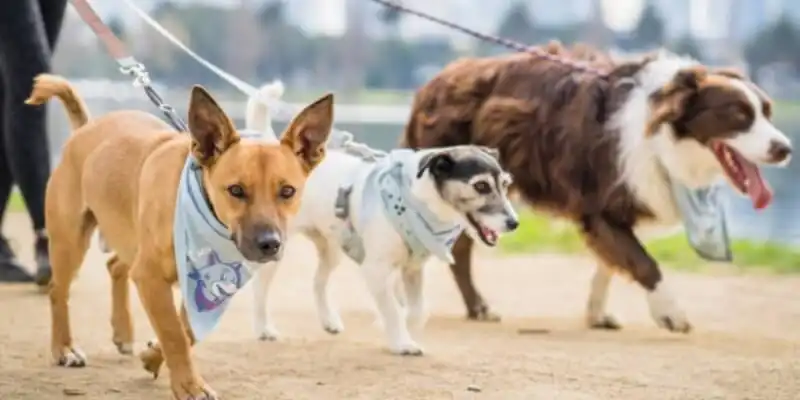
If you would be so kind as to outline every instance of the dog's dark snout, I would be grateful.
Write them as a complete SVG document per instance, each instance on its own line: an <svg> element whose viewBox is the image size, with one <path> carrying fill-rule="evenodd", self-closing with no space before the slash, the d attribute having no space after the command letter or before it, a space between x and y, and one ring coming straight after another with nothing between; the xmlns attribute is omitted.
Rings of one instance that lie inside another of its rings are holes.
<svg viewBox="0 0 800 400"><path fill-rule="evenodd" d="M282 242L278 232L270 230L261 233L257 236L255 241L257 246L261 252L265 254L270 256L275 255L281 250Z"/></svg>
<svg viewBox="0 0 800 400"><path fill-rule="evenodd" d="M791 146L785 143L777 141L772 141L769 148L768 153L770 163L779 163L785 161L790 155L791 157L792 150Z"/></svg>
<svg viewBox="0 0 800 400"><path fill-rule="evenodd" d="M506 220L506 225L507 231L514 231L519 225L519 221L515 218L510 218Z"/></svg>

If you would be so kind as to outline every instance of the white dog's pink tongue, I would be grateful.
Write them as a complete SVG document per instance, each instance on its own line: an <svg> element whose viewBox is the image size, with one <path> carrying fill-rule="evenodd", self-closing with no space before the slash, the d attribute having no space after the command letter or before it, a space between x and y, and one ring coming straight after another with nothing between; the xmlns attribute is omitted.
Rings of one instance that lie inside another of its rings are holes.
<svg viewBox="0 0 800 400"><path fill-rule="evenodd" d="M494 243L497 241L497 233L494 231L486 227L481 227L482 233L482 234L489 242Z"/></svg>
<svg viewBox="0 0 800 400"><path fill-rule="evenodd" d="M734 154L746 179L746 184L747 192L752 202L754 208L759 210L765 208L771 203L773 196L772 190L767 182L762 177L758 166L735 153Z"/></svg>

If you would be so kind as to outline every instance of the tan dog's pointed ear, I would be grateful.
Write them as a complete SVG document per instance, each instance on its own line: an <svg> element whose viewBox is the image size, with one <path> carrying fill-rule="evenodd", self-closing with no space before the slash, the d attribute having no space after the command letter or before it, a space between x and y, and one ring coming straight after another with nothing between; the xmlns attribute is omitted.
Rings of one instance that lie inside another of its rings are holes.
<svg viewBox="0 0 800 400"><path fill-rule="evenodd" d="M309 105L294 118L282 136L281 143L291 149L293 153L297 155L307 172L311 172L324 158L326 143L331 131L333 122L333 115L334 95L329 93Z"/></svg>
<svg viewBox="0 0 800 400"><path fill-rule="evenodd" d="M192 89L188 114L189 133L192 137L192 153L196 160L202 165L210 166L215 162L218 156L240 140L240 136L231 120L209 93L202 86L196 85Z"/></svg>

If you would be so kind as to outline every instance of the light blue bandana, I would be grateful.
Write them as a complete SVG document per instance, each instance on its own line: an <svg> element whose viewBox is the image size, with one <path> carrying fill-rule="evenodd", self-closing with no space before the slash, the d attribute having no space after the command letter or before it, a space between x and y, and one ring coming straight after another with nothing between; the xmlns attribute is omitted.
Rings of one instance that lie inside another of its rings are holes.
<svg viewBox="0 0 800 400"><path fill-rule="evenodd" d="M405 171L410 170L407 163L416 162L415 151L408 149L396 149L382 156L370 165L371 170L366 177L361 200L360 220L366 221L380 208L385 214L398 234L403 238L413 262L424 262L431 254L448 263L453 263L451 252L452 245L465 228L461 224L443 222L410 192L412 179ZM351 186L347 185L341 188L337 200L337 215L345 221L347 226L342 234L343 249L348 256L359 264L364 260L364 247L360 237L361 227L354 227L349 217L350 213L349 200Z"/></svg>
<svg viewBox="0 0 800 400"><path fill-rule="evenodd" d="M706 188L693 190L673 182L673 195L681 213L688 241L698 255L707 260L728 262L732 260L732 255L723 206L719 195L722 184L716 184Z"/></svg>
<svg viewBox="0 0 800 400"><path fill-rule="evenodd" d="M173 231L175 253L179 284L191 329L198 342L207 336L216 326L220 318L227 308L231 299L250 279L253 273L243 262L244 258L235 245L228 230L216 217L211 210L202 185L202 169L190 155L187 159L182 172L178 188Z"/></svg>

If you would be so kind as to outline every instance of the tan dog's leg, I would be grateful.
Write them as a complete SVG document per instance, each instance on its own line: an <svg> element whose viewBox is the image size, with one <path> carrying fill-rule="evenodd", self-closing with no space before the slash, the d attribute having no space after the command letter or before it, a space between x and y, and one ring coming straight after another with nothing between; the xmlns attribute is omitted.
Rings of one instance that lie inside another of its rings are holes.
<svg viewBox="0 0 800 400"><path fill-rule="evenodd" d="M131 272L132 277L136 285L144 307L157 336L159 343L146 350L142 355L142 359L145 364L145 368L157 377L161 363L160 359L164 358L170 371L171 383L174 399L215 399L216 395L197 373L191 359L191 345L195 341L185 321L186 317L180 318L174 306L174 297L170 282L158 274L152 274L154 270L171 270L154 264L159 263L140 259L133 264Z"/></svg>
<svg viewBox="0 0 800 400"><path fill-rule="evenodd" d="M144 368L149 372L153 373L154 377L158 376L161 367L164 361L163 353L157 340L150 340L147 344L147 349L140 354L140 358L143 363ZM191 330L185 306L182 305L180 314L181 322L184 328L184 333L188 336L191 347L195 344L196 340Z"/></svg>
<svg viewBox="0 0 800 400"><path fill-rule="evenodd" d="M122 262L116 254L107 260L107 268L112 281L112 303L111 322L113 334L112 339L120 354L130 355L133 351L133 323L129 306L129 266Z"/></svg>
<svg viewBox="0 0 800 400"><path fill-rule="evenodd" d="M49 247L52 263L52 278L50 286L51 316L51 348L54 359L59 366L74 367L83 367L86 363L86 357L74 344L72 339L68 304L70 287L83 261L86 252L89 246L93 224L92 217L86 214L74 213L71 218L67 212L62 215L56 215L50 211L47 215L48 231L51 232Z"/></svg>

